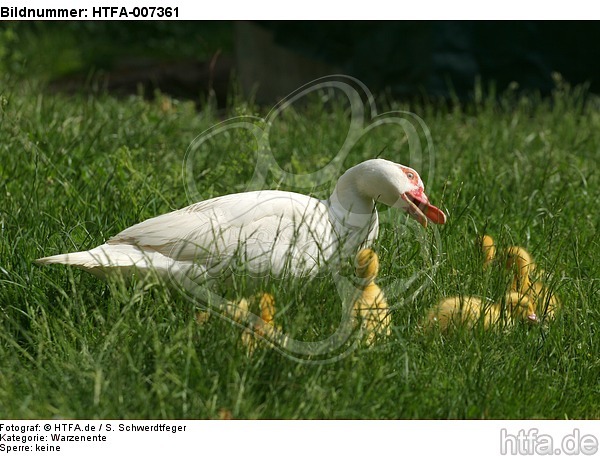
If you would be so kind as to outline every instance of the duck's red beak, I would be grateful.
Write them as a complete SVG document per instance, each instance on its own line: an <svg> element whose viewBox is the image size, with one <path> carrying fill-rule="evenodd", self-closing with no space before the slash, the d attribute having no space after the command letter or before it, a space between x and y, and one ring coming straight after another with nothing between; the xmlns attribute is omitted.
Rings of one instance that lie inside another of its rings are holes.
<svg viewBox="0 0 600 456"><path fill-rule="evenodd" d="M415 188L417 189L402 194L401 197L407 204L406 210L409 214L425 227L427 226L427 222L428 220L436 224L444 224L446 221L446 216L444 212L430 203L428 197L421 188Z"/></svg>

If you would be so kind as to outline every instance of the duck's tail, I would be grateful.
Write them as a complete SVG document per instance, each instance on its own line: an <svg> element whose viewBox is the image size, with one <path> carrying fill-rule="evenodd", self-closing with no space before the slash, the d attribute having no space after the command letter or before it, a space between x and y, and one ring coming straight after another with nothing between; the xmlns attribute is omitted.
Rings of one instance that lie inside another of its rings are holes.
<svg viewBox="0 0 600 456"><path fill-rule="evenodd" d="M160 271L163 269L168 270L172 265L171 259L155 251L145 251L135 246L126 244L104 244L91 250L55 255L37 259L35 263L42 265L55 264L61 264L73 266L84 270L100 277L105 277L109 271L119 271L123 273L127 273L133 269L141 271L153 269Z"/></svg>

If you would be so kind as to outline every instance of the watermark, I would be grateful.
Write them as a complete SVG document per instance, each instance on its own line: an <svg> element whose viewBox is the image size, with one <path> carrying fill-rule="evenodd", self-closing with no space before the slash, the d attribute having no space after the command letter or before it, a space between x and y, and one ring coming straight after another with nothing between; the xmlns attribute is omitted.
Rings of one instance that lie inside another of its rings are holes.
<svg viewBox="0 0 600 456"><path fill-rule="evenodd" d="M350 76L336 75L318 79L296 90L276 105L265 117L239 116L220 122L197 136L188 147L183 164L183 175L189 204L195 204L199 222L183 236L185 242L173 247L172 258L188 257L186 249L196 252L192 261L173 261L170 270L172 281L194 302L235 323L239 323L239 313L231 303L214 291L214 281L235 279L240 270L256 281L268 282L272 274L279 276L300 270L308 271L307 276L318 280L329 277L335 285L327 299L342 308L341 320L334 333L318 341L301 341L280 330L271 331L269 339L275 348L288 357L301 361L315 363L333 362L355 350L362 333L356 330L352 310L357 291L356 278L341 273L340 262L330 261L339 252L347 253L339 245L328 244L312 219L319 216L320 205L310 206L300 221L295 219L293 227L283 226L276 219L271 225L278 225L274 231L270 225L258 223L249 234L242 222L255 219L249 213L256 210L256 217L270 217L268 211L262 212L264 207L285 208L290 196L273 193L263 193L255 205L244 203L236 207L238 197L226 197L211 203L211 193L201 181L206 171L206 157L212 157L217 166L226 167L218 146L224 143L236 148L235 136L242 138L245 147L254 158L252 176L236 185L236 192L242 193L269 189L275 181L279 187L291 188L300 195L312 194L316 188L330 196L339 178L349 166L346 161L351 151L378 135L382 128L392 129L397 142L403 147L384 148L384 158L416 169L425 183L433 179L435 160L431 135L424 121L415 114L404 111L391 111L379 114L373 96L364 84ZM285 129L274 128L282 117L311 98L321 99L325 107L330 100L342 100L346 107L348 131L336 150L318 151L328 158L327 162L307 173L299 175L280 163L274 150L275 135L285 135ZM418 245L415 255L425 265L417 272L406 270L407 274L401 277L386 277L384 273L378 278L388 291L392 310L418 296L429 283L441 257L441 239L435 227L426 230L406 218L400 211L391 209L379 214L367 214L365 237L374 234L390 234L401 250ZM294 238L294 244L283 251L277 238L281 233ZM248 311L244 319L252 327L260 323L261 317ZM227 213L227 224L218 224L219 214ZM366 158L375 158L383 150L372 150ZM300 287L310 282L298 281Z"/></svg>
<svg viewBox="0 0 600 456"><path fill-rule="evenodd" d="M541 433L538 428L524 429L520 429L516 434L508 432L506 428L502 428L500 432L500 455L594 455L598 453L599 446L599 442L596 436L589 434L583 434L580 430L576 428L570 433L565 435L555 442L553 435Z"/></svg>

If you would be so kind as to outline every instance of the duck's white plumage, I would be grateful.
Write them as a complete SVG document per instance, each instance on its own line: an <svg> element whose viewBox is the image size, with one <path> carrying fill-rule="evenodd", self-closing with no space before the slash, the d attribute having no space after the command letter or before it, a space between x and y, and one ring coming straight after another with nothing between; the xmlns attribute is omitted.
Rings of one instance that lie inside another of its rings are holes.
<svg viewBox="0 0 600 456"><path fill-rule="evenodd" d="M375 201L404 209L423 224L429 219L436 223L445 223L445 215L430 203L424 193L422 181L413 169L382 159L374 159L356 165L341 176L331 197L325 201L297 193L267 190L227 195L196 203L182 209L147 220L124 230L103 244L91 250L51 256L36 261L42 264L59 263L73 265L102 277L114 270L124 272L154 270L160 275L175 275L193 270L195 275L203 274L216 275L229 266L241 266L252 274L272 274L311 275L324 265L355 254L359 247L370 245L377 236L378 224Z"/></svg>

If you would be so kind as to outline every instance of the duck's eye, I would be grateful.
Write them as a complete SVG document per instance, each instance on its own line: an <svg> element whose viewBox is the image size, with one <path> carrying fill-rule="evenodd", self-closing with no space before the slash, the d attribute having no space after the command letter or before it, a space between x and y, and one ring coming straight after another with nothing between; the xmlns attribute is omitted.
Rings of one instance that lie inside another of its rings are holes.
<svg viewBox="0 0 600 456"><path fill-rule="evenodd" d="M407 177L410 179L408 180L413 180L414 178L414 174L412 172L408 172L407 175Z"/></svg>

